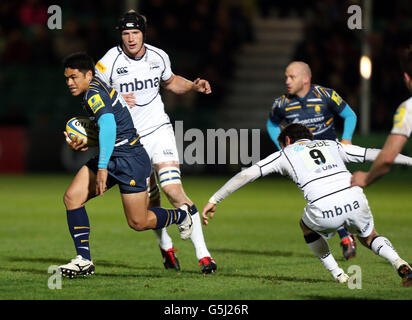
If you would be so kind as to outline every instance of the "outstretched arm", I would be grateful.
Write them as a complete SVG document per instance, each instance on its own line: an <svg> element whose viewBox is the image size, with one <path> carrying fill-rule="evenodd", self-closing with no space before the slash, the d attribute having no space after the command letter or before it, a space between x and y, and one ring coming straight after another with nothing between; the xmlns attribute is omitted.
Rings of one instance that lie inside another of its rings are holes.
<svg viewBox="0 0 412 320"><path fill-rule="evenodd" d="M369 172L358 171L353 174L351 180L351 186L356 186L365 187L378 179L390 171L390 169L393 163L401 164L405 164L412 165L412 159L403 155L399 154L401 151L407 140L407 137L403 135L390 134L387 139L384 146L377 156Z"/></svg>
<svg viewBox="0 0 412 320"><path fill-rule="evenodd" d="M177 75L172 75L170 79L164 82L162 82L162 86L166 89L171 91L177 94L183 94L192 91L200 92L205 94L209 94L212 92L211 87L208 81L203 79L198 78L195 80L193 82L182 77Z"/></svg>
<svg viewBox="0 0 412 320"><path fill-rule="evenodd" d="M208 214L210 214L210 218L213 218L215 212L216 204L220 202L232 193L248 183L255 180L261 176L261 171L258 165L254 165L240 172L233 177L220 188L209 200L202 212L203 225L208 225Z"/></svg>

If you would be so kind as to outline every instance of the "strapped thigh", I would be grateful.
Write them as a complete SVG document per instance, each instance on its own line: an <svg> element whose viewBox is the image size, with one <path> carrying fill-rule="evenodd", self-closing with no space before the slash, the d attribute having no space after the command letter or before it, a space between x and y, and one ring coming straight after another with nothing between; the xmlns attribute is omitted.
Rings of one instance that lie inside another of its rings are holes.
<svg viewBox="0 0 412 320"><path fill-rule="evenodd" d="M162 188L167 185L172 184L181 184L181 177L179 168L172 166L168 166L170 167L166 167L159 169L158 173L158 177L160 184Z"/></svg>

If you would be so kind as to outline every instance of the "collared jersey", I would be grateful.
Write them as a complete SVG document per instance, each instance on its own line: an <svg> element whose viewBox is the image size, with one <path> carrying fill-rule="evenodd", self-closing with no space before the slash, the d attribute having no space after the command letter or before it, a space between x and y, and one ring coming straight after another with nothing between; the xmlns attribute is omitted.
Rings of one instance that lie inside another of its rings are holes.
<svg viewBox="0 0 412 320"><path fill-rule="evenodd" d="M113 87L121 94L133 93L136 101L136 105L130 109L134 124L139 134L143 135L161 125L170 122L170 120L164 109L164 104L159 93L160 89L160 82L169 80L173 74L169 57L164 51L148 44L144 44L146 51L142 58L134 59L126 55L120 46L114 47L107 52L98 62L95 69L97 75L109 85Z"/></svg>
<svg viewBox="0 0 412 320"><path fill-rule="evenodd" d="M288 146L281 151L276 152L255 164L261 169L261 176L265 176L271 173L278 173L285 176L289 176L293 181L301 190L306 200L312 203L320 199L344 190L350 188L350 184L351 174L346 167L345 162L364 162L366 155L366 148L353 145L343 145L336 141L326 140L313 140L302 139Z"/></svg>
<svg viewBox="0 0 412 320"><path fill-rule="evenodd" d="M273 104L269 117L274 124L280 125L283 120L289 123L299 123L303 124L309 128L316 139L337 140L334 121L334 116L342 112L347 104L334 90L317 85L311 85L309 92L305 97L301 98L295 95L284 95L276 99Z"/></svg>
<svg viewBox="0 0 412 320"><path fill-rule="evenodd" d="M139 140L139 136L134 128L133 121L126 103L113 87L111 88L105 84L102 80L95 76L90 83L88 91L84 94L83 101L85 110L87 111L93 121L97 123L98 119L105 113L111 113L114 115L116 124L116 136L115 145L112 156L123 156L132 155L132 153L136 148L143 147Z"/></svg>
<svg viewBox="0 0 412 320"><path fill-rule="evenodd" d="M397 109L397 110L394 116L393 126L391 132L391 134L398 134L407 136L409 138L411 134L412 130L412 97L402 103L401 104Z"/></svg>

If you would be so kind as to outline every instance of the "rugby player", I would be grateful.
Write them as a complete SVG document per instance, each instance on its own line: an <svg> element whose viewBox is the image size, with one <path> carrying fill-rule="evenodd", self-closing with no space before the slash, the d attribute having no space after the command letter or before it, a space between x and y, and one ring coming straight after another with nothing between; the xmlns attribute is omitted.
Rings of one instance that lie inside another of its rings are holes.
<svg viewBox="0 0 412 320"><path fill-rule="evenodd" d="M87 162L78 172L65 193L63 198L67 213L67 223L76 248L77 256L68 263L59 267L61 274L71 277L90 274L94 273L95 267L91 259L89 242L90 226L85 204L89 200L103 193L114 185L118 184L127 221L130 227L137 231L141 231L149 229L161 229L173 223L177 225L182 239L188 239L193 229L189 204L184 204L178 209L169 210L159 207L147 208L148 199L147 184L151 169L149 157L140 142L140 137L135 128L127 105L117 91L103 83L98 77L94 76L94 62L91 57L84 53L76 53L67 57L64 62L64 74L68 88L73 96L83 95L83 104L86 111L98 125L99 131L99 154ZM76 139L72 141L68 137L68 133L64 132L67 142L72 149L84 151L89 149L83 140Z"/></svg>
<svg viewBox="0 0 412 320"><path fill-rule="evenodd" d="M380 153L368 172L357 171L353 174L351 182L353 186L365 187L372 183L390 171L390 169L396 157L402 150L412 132L412 96L408 99L400 104L394 116L393 126L391 132L386 141ZM408 89L412 94L412 47L405 50L401 62L404 80Z"/></svg>
<svg viewBox="0 0 412 320"><path fill-rule="evenodd" d="M209 82L199 78L192 82L172 72L169 56L162 50L146 43L146 18L133 10L129 11L120 17L117 28L120 34L121 41L119 45L109 50L98 62L96 66L96 74L110 86L114 87L124 98L130 108L134 124L141 137L141 142L146 150L151 161L153 171L150 178L150 186L149 190L150 206L160 206L160 193L159 184L169 201L174 207L178 208L184 203L190 204L193 215L194 228L191 237L199 265L203 274L215 272L217 268L216 262L211 256L206 246L202 229L200 217L197 208L185 193L182 185L178 154L173 127L164 109L164 105L160 93L160 86L177 94L182 94L192 91L208 94L212 92ZM179 270L180 266L172 240L165 229L155 230L157 237L165 268Z"/></svg>
<svg viewBox="0 0 412 320"><path fill-rule="evenodd" d="M333 236L339 226L344 225L357 236L360 242L375 253L390 262L401 277L404 286L412 286L412 270L408 263L400 258L388 239L378 234L375 229L373 217L363 190L359 187L350 187L351 174L347 169L344 162L356 162L373 161L380 151L376 149L367 149L353 145L345 145L333 140L315 140L310 130L302 124L289 124L281 133L278 139L282 150L276 152L239 173L232 178L212 196L202 211L203 224L208 225L208 213L212 219L216 209L216 205L235 191L246 184L271 173L278 173L290 177L301 190L308 203L305 207L300 221L300 225L306 242L311 251L318 257L323 265L332 275L335 280L340 283L348 282L349 276L339 267L329 249L327 239ZM412 158L399 154L394 161L399 164L412 165Z"/></svg>
<svg viewBox="0 0 412 320"><path fill-rule="evenodd" d="M344 118L344 130L342 136L341 143L350 144L356 126L357 116L350 107L334 90L317 85L311 84L311 69L306 63L299 61L294 61L287 66L285 73L287 89L288 93L276 99L273 104L267 123L267 129L270 136L280 151L280 146L277 139L279 135L281 128L285 123L301 123L307 126L312 132L316 140L317 139L337 140L334 121L335 115ZM350 235L344 227L339 227L338 232L341 239L341 244L344 256L347 260L356 256L356 244L354 236Z"/></svg>

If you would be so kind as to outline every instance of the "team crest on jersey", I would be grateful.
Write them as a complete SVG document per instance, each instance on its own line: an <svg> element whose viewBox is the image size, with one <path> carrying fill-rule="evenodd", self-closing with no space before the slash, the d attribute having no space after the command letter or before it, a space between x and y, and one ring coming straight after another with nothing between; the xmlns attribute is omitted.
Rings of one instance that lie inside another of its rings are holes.
<svg viewBox="0 0 412 320"><path fill-rule="evenodd" d="M404 114L405 116L406 109L404 105L401 105L397 110L394 116L394 126L397 127L402 126L403 122Z"/></svg>
<svg viewBox="0 0 412 320"><path fill-rule="evenodd" d="M88 99L88 103L93 112L94 113L95 113L100 109L105 106L99 94L95 94L95 95Z"/></svg>
<svg viewBox="0 0 412 320"><path fill-rule="evenodd" d="M335 100L335 103L339 106L342 102L343 101L341 97L334 91L333 90L332 95L331 97L334 102Z"/></svg>
<svg viewBox="0 0 412 320"><path fill-rule="evenodd" d="M316 105L314 109L316 113L320 113L321 111L321 107L317 105L317 107Z"/></svg>

